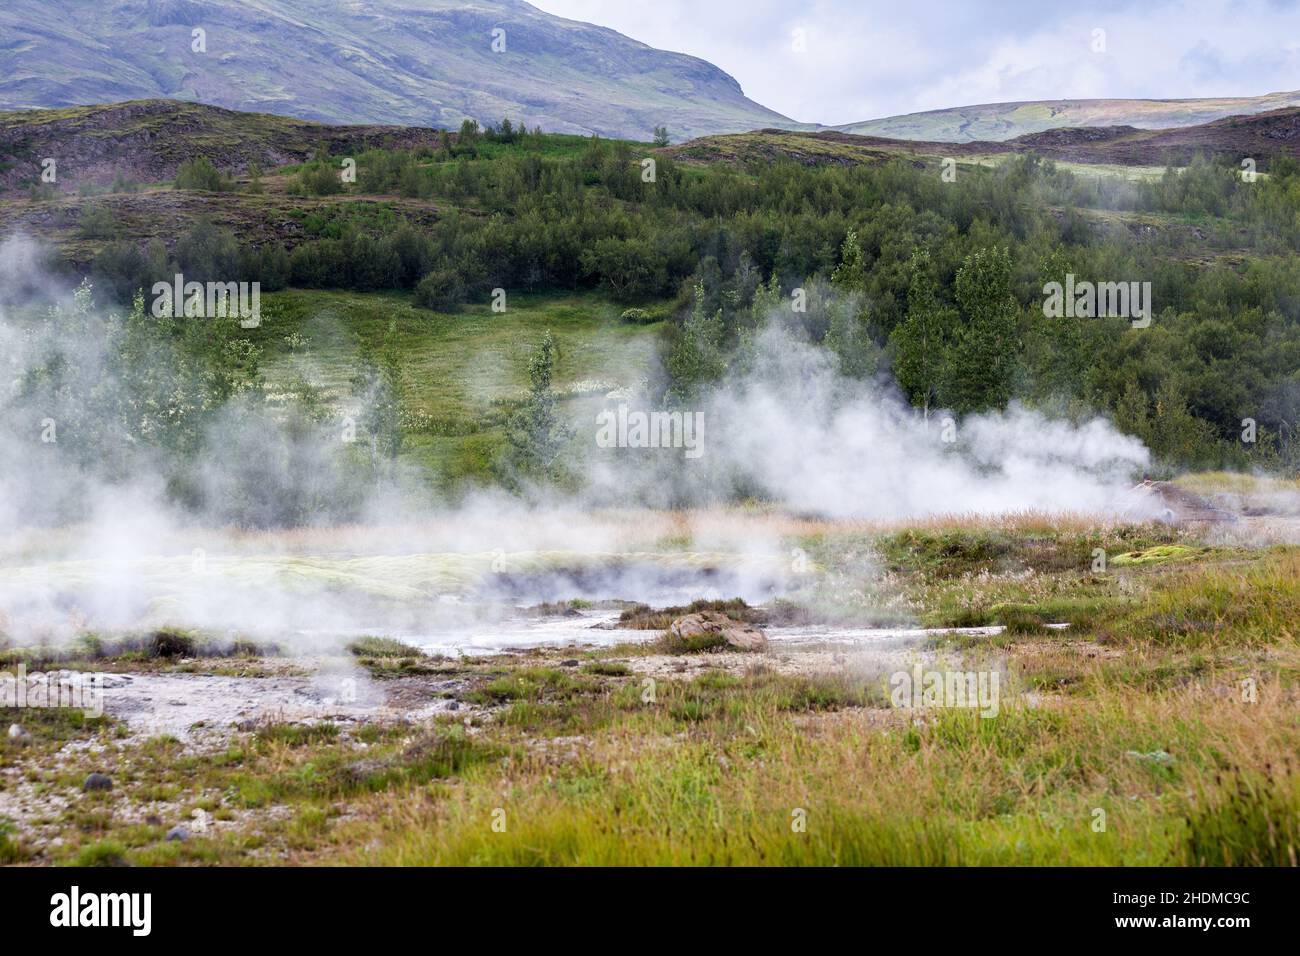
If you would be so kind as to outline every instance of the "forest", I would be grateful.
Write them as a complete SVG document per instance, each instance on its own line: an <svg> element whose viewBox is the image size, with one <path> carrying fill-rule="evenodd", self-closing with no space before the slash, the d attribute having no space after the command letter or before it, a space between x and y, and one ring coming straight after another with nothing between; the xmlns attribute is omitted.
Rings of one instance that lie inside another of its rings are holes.
<svg viewBox="0 0 1300 956"><path fill-rule="evenodd" d="M961 415L1018 403L1073 418L1100 411L1149 446L1161 468L1298 469L1300 450L1294 432L1300 413L1300 262L1291 254L1300 235L1300 166L1284 158L1247 177L1233 157L1206 157L1146 178L1087 172L1026 155L993 165L964 164L950 183L932 163L901 159L850 166L806 166L786 158L736 164L685 163L643 144L532 132L507 122L481 129L471 122L434 149L369 151L356 157L356 183L341 182L339 157L323 156L289 170L289 192L305 196L351 193L435 202L441 213L433 224L410 223L398 203L341 204L303 217L304 240L290 247L246 244L234 232L199 220L171 249L121 236L104 244L88 268L98 293L125 303L161 276L260 282L263 289L401 290L432 316L486 307L495 290L533 295L597 290L624 306L626 321L663 322L659 398L678 403L744 364L752 331L773 320L835 354L845 374L897 386L922 415L943 408ZM1069 276L1092 282L1151 283L1153 322L1138 330L1122 319L1045 316L1045 287ZM261 191L260 172L237 184L200 159L181 167L177 189Z"/></svg>

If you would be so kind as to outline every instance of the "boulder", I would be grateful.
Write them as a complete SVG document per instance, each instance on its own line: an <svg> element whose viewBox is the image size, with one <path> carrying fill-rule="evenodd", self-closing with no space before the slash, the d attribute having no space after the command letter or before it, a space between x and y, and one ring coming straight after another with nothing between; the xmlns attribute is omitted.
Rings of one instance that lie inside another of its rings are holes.
<svg viewBox="0 0 1300 956"><path fill-rule="evenodd" d="M729 647L747 651L761 651L767 648L767 638L760 629L752 625L737 621L721 613L713 611L704 611L686 615L673 621L668 631L675 637L682 640L694 640L712 635L720 637Z"/></svg>
<svg viewBox="0 0 1300 956"><path fill-rule="evenodd" d="M19 724L12 724L8 729L7 735L10 740L19 743L25 743L30 740L30 733Z"/></svg>
<svg viewBox="0 0 1300 956"><path fill-rule="evenodd" d="M112 789L112 781L107 775L96 772L88 775L83 786L83 790L87 792L98 791L108 791Z"/></svg>

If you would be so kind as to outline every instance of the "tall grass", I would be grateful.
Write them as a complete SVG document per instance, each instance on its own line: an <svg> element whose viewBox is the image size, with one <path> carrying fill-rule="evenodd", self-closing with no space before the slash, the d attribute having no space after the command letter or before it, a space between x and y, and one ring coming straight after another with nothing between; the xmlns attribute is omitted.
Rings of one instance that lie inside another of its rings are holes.
<svg viewBox="0 0 1300 956"><path fill-rule="evenodd" d="M1266 782L1282 753L1295 752L1300 741L1291 703L1270 690L1253 706L1198 686L1167 695L1100 686L1093 697L1036 707L1012 705L990 720L965 711L783 710L775 697L745 691L742 681L710 706L688 712L689 688L660 706L626 714L586 740L576 759L561 765L539 754L470 774L444 801L412 801L391 794L382 804L382 837L357 860L386 864L730 864L904 865L1007 864L1172 864L1286 862L1296 853L1299 795L1289 775L1261 804L1224 773L1231 767ZM505 830L491 826L502 811Z"/></svg>

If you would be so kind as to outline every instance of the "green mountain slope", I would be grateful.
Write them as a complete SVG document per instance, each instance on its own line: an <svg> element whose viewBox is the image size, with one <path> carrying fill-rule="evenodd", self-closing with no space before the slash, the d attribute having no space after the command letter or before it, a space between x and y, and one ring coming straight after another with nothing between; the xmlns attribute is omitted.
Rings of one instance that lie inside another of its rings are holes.
<svg viewBox="0 0 1300 956"><path fill-rule="evenodd" d="M785 124L790 120L747 99L735 79L701 59L655 49L604 28L548 15L519 0L6 0L0 7L0 109L68 106L150 98L172 98L335 123L383 123L454 128L467 116L486 123L506 117L548 130L649 140L656 125L667 126L674 139ZM194 30L202 30L207 52L195 52Z"/></svg>

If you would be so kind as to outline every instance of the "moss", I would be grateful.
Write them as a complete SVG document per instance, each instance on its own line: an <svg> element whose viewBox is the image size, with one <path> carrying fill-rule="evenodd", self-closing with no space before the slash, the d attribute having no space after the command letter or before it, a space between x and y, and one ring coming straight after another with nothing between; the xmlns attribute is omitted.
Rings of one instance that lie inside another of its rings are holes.
<svg viewBox="0 0 1300 956"><path fill-rule="evenodd" d="M1168 544L1119 554L1110 559L1110 565L1117 567L1140 566L1193 559L1207 553L1210 549Z"/></svg>

